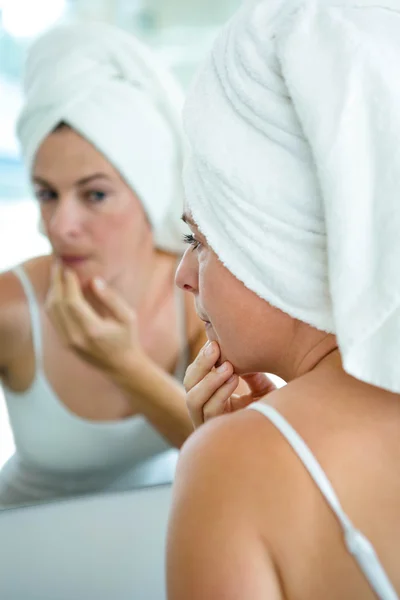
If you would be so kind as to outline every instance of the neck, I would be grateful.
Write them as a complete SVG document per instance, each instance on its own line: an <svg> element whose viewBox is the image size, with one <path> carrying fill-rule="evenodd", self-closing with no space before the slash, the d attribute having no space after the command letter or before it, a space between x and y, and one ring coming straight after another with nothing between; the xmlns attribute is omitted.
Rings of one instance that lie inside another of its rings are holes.
<svg viewBox="0 0 400 600"><path fill-rule="evenodd" d="M174 272L176 261L175 256L152 249L149 252L141 254L140 261L135 269L128 268L123 271L110 282L110 286L119 293L124 300L135 310L139 317L153 310L158 304L161 298L166 297L167 289L172 287L174 279Z"/></svg>
<svg viewBox="0 0 400 600"><path fill-rule="evenodd" d="M295 377L297 378L315 369L333 355L340 356L336 339L332 334L326 334L323 338L302 357L295 370Z"/></svg>
<svg viewBox="0 0 400 600"><path fill-rule="evenodd" d="M339 356L337 341L334 335L319 331L307 326L307 330L294 341L291 346L292 350L291 359L286 362L284 370L281 375L287 383L302 376L315 369L331 356L335 354Z"/></svg>

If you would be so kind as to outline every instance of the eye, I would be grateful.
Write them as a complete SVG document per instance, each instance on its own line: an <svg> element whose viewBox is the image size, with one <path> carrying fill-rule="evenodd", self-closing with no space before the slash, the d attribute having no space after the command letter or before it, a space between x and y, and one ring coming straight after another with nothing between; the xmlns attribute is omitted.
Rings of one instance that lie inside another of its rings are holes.
<svg viewBox="0 0 400 600"><path fill-rule="evenodd" d="M87 199L91 202L96 203L100 203L106 200L108 194L106 192L98 190L92 190L94 191L89 191L86 195Z"/></svg>
<svg viewBox="0 0 400 600"><path fill-rule="evenodd" d="M38 201L42 203L52 201L57 199L57 194L53 191L49 189L36 189L35 191L35 195Z"/></svg>
<svg viewBox="0 0 400 600"><path fill-rule="evenodd" d="M183 237L183 239L184 243L192 246L194 250L200 248L198 247L202 244L191 234L185 234Z"/></svg>

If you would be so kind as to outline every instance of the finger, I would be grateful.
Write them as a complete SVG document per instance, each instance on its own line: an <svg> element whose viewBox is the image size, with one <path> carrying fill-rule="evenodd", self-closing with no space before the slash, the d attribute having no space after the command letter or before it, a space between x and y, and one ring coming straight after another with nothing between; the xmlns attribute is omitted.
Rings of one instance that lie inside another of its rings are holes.
<svg viewBox="0 0 400 600"><path fill-rule="evenodd" d="M95 337L96 333L102 326L102 320L96 313L85 299L83 295L76 274L67 269L64 274L65 287L64 306L63 306L65 317L64 322L70 334L75 330L77 325L81 333L86 337Z"/></svg>
<svg viewBox="0 0 400 600"><path fill-rule="evenodd" d="M231 364L226 362L217 369L211 371L196 385L188 392L186 399L188 409L195 426L199 426L203 421L203 415L204 407L214 395L227 381L233 374L233 368ZM235 386L237 386L237 380L236 378ZM233 387L231 391L237 388Z"/></svg>
<svg viewBox="0 0 400 600"><path fill-rule="evenodd" d="M238 376L234 373L216 392L204 406L203 409L203 423L218 416L231 412L230 398L238 383Z"/></svg>
<svg viewBox="0 0 400 600"><path fill-rule="evenodd" d="M46 310L47 313L53 326L61 340L64 345L69 345L69 337L66 322L65 316L61 308L57 307L53 304L49 304Z"/></svg>
<svg viewBox="0 0 400 600"><path fill-rule="evenodd" d="M51 281L53 281L57 274L62 272L61 264L57 258L53 255L51 264L50 269L50 275Z"/></svg>
<svg viewBox="0 0 400 600"><path fill-rule="evenodd" d="M191 365L187 369L183 383L186 390L188 392L201 381L202 381L215 365L220 357L220 352L219 345L215 342L207 342Z"/></svg>
<svg viewBox="0 0 400 600"><path fill-rule="evenodd" d="M63 287L63 276L61 268L58 263L54 263L51 268L50 285L46 300L50 304L59 300L63 297L64 292Z"/></svg>
<svg viewBox="0 0 400 600"><path fill-rule="evenodd" d="M270 378L264 373L251 373L253 374L241 375L242 379L246 382L250 389L253 400L264 396L277 389L276 386Z"/></svg>
<svg viewBox="0 0 400 600"><path fill-rule="evenodd" d="M115 319L123 323L130 323L136 316L134 312L121 296L114 291L111 287L107 286L104 280L100 278L95 278L92 282L92 290L96 297Z"/></svg>
<svg viewBox="0 0 400 600"><path fill-rule="evenodd" d="M65 322L65 315L63 309L64 285L62 271L58 263L53 263L51 271L51 285L46 300L45 305L46 311L50 318L51 322L62 339L64 343L67 343L67 334Z"/></svg>

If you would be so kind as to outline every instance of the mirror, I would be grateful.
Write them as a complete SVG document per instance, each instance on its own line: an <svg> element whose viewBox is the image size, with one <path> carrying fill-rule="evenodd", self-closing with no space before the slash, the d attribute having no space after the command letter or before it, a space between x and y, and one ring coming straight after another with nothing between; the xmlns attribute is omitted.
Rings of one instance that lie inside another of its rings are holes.
<svg viewBox="0 0 400 600"><path fill-rule="evenodd" d="M32 141L43 124L25 120L22 129L27 159L24 163L15 131L23 101L22 78L24 62L31 42L56 23L87 23L98 21L116 25L138 37L174 75L185 90L218 28L239 5L239 0L210 1L159 0L0 0L0 354L2 381L0 397L0 510L100 492L113 492L172 482L179 447L189 431L183 412L180 382L187 363L203 342L203 325L196 317L193 305L174 289L174 275L181 250L157 247L154 230L158 217L153 201L142 207L139 198L170 184L170 174L141 162L132 178L130 170L145 152L146 139L138 140L132 127L145 121L140 115L113 124L111 111L122 111L111 102L112 93L99 88L98 101L86 115L81 128L72 126L64 112L32 153ZM138 371L135 392L129 388L131 371L122 379L101 364L113 357L112 344L106 357L93 359L71 335L74 320L63 311L66 289L66 271L74 273L68 284L79 286L81 301L104 322L112 318L112 301L95 294L93 279L99 277L124 296L125 303L135 310L137 328L133 333L149 361ZM83 131L102 102L112 103L106 119L97 122L100 129L110 123L113 138L103 145L94 128L95 145ZM165 133L163 144L149 143L149 160L153 160L157 147L161 158L172 144ZM51 80L42 82L40 68L36 74L39 104L49 92ZM126 137L124 153L118 147L111 158L107 154L115 136ZM157 386L171 399L171 407L153 391ZM55 93L68 81L65 67ZM61 104L71 91L66 84L60 97ZM59 271L54 272L52 252L56 255ZM52 55L53 47L44 56L44 65Z"/></svg>

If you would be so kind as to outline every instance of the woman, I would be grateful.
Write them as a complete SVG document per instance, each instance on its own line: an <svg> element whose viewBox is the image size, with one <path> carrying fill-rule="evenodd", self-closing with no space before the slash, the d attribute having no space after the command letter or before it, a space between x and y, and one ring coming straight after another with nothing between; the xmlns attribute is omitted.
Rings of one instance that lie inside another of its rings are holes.
<svg viewBox="0 0 400 600"><path fill-rule="evenodd" d="M241 373L270 371L286 379L288 385L238 413L213 420L191 437L180 456L169 538L168 567L169 599L336 600L396 600L400 594L400 434L399 221L400 162L398 148L400 131L398 69L400 58L400 3L396 1L261 0L247 3L221 34L187 101L185 119L190 152L185 173L187 204L185 219L192 229L191 245L179 268L177 284L194 295L199 315L206 322L210 343L187 373L188 402L196 425L224 411Z"/></svg>
<svg viewBox="0 0 400 600"><path fill-rule="evenodd" d="M124 489L133 486L131 474L136 466L174 446L179 448L192 430L181 383L187 364L204 342L204 326L195 314L194 303L174 288L174 275L182 248L180 222L182 195L180 185L181 139L179 123L181 94L173 79L158 66L140 43L127 34L103 24L62 26L46 34L32 47L27 62L25 82L26 101L18 125L18 135L40 207L42 226L52 246L52 255L36 258L0 276L0 359L3 386L17 451L0 474L0 506L6 506L107 489ZM129 343L129 358L118 350L125 340ZM85 343L91 347L90 365ZM85 317L86 328L79 327Z"/></svg>

